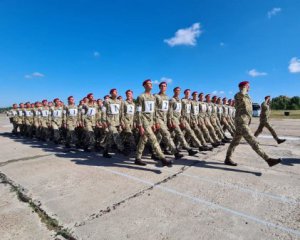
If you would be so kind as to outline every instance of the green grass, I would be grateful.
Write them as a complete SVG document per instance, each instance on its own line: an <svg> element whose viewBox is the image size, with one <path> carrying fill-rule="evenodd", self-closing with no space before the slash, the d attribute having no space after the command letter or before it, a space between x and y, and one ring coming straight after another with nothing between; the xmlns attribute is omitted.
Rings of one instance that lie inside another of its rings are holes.
<svg viewBox="0 0 300 240"><path fill-rule="evenodd" d="M300 110L272 110L271 112L271 116L270 116L271 118L282 119L300 119ZM289 116L286 116L285 117L284 112L288 112L290 113Z"/></svg>

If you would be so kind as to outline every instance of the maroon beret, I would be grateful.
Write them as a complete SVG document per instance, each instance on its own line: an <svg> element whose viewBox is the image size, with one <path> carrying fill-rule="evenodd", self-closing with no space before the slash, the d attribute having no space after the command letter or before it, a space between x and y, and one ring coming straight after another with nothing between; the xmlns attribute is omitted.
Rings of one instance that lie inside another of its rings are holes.
<svg viewBox="0 0 300 240"><path fill-rule="evenodd" d="M180 87L176 87L172 90L175 91L178 89L180 90Z"/></svg>
<svg viewBox="0 0 300 240"><path fill-rule="evenodd" d="M146 86L144 85L148 83L148 82L152 83L151 79L145 79L147 80L143 81L143 86Z"/></svg>
<svg viewBox="0 0 300 240"><path fill-rule="evenodd" d="M59 100L59 98L56 98L52 101L55 102Z"/></svg>
<svg viewBox="0 0 300 240"><path fill-rule="evenodd" d="M196 94L197 96L198 92L196 91L195 91L191 94L194 95Z"/></svg>
<svg viewBox="0 0 300 240"><path fill-rule="evenodd" d="M129 89L130 90L128 90L124 93L128 94L126 93L131 92L133 95L133 91Z"/></svg>
<svg viewBox="0 0 300 240"><path fill-rule="evenodd" d="M74 97L72 96L70 96L66 99L71 100L69 99Z"/></svg>
<svg viewBox="0 0 300 240"><path fill-rule="evenodd" d="M190 91L190 89L185 89L184 92L185 93L188 91Z"/></svg>
<svg viewBox="0 0 300 240"><path fill-rule="evenodd" d="M114 88L110 90L110 94L112 94L113 90L114 91L118 89Z"/></svg>
<svg viewBox="0 0 300 240"><path fill-rule="evenodd" d="M92 94L93 96L93 93L89 93L87 96L88 99Z"/></svg>
<svg viewBox="0 0 300 240"><path fill-rule="evenodd" d="M167 82L164 81L160 83L159 86L159 87L163 84L165 84L167 87Z"/></svg>
<svg viewBox="0 0 300 240"><path fill-rule="evenodd" d="M248 84L250 83L247 81L242 81L244 82L240 82L238 86L239 86L239 88L243 87Z"/></svg>
<svg viewBox="0 0 300 240"><path fill-rule="evenodd" d="M207 94L206 96L205 94L205 98L209 97L210 95L211 94Z"/></svg>

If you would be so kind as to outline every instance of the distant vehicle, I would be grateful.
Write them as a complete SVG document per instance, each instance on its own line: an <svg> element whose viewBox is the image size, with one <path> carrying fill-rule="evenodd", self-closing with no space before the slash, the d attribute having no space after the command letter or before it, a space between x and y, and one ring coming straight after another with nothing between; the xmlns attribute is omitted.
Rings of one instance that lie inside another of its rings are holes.
<svg viewBox="0 0 300 240"><path fill-rule="evenodd" d="M254 103L252 104L253 110L253 117L259 117L261 112L261 108L259 104L258 103Z"/></svg>

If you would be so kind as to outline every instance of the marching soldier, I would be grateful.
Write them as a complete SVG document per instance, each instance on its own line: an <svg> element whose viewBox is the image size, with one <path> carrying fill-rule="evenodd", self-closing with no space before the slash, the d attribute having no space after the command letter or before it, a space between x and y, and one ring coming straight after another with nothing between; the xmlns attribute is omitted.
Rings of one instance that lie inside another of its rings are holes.
<svg viewBox="0 0 300 240"><path fill-rule="evenodd" d="M85 101L86 101L82 108L82 118L84 129L85 140L83 144L84 144L84 150L86 151L90 151L92 146L94 147L95 142L95 138L94 131L98 117L98 107L97 103L94 102L94 98L93 93L89 93L87 96L88 101L84 100Z"/></svg>
<svg viewBox="0 0 300 240"><path fill-rule="evenodd" d="M122 131L122 137L125 148L129 150L133 148L134 145L135 147L135 141L133 133L134 125L134 118L136 107L135 109L135 104L133 101L133 94L132 90L128 90L125 92L126 96L126 100L123 102L122 107L121 125L123 130Z"/></svg>
<svg viewBox="0 0 300 240"><path fill-rule="evenodd" d="M49 127L51 126L50 117L50 108L48 105L48 101L44 99L42 102L42 106L40 109L41 119L40 117L41 135L41 139L44 141L48 141L50 138L50 131Z"/></svg>
<svg viewBox="0 0 300 240"><path fill-rule="evenodd" d="M227 129L229 132L232 136L234 135L234 131L229 124L227 120L228 110L227 106L222 104L222 102L220 96L217 100L216 105L217 103L217 110L218 118L220 122L223 126L223 131L225 132Z"/></svg>
<svg viewBox="0 0 300 240"><path fill-rule="evenodd" d="M189 145L187 142L181 129L181 127L185 127L181 124L181 119L182 105L181 101L179 97L181 91L180 87L175 87L173 90L174 94L173 98L169 101L170 105L169 108L170 106L168 125L170 130L174 131L175 136L183 147L183 148L187 150L190 156L197 154L197 151L193 150Z"/></svg>
<svg viewBox="0 0 300 240"><path fill-rule="evenodd" d="M111 97L105 101L104 105L102 109L102 124L104 128L108 128L108 136L107 136L105 149L103 153L103 157L110 158L111 156L108 152L114 142L117 146L118 150L126 155L128 154L128 152L124 152L124 148L121 137L120 138L119 130L121 126L121 117L122 115L121 102L118 98L117 100L118 93L116 88L110 90Z"/></svg>
<svg viewBox="0 0 300 240"><path fill-rule="evenodd" d="M242 138L242 137L247 141L254 151L266 161L270 167L271 167L281 162L281 159L277 159L271 158L261 149L258 142L255 137L252 133L249 127L251 121L252 115L252 104L250 96L248 94L249 88L250 90L250 85L248 81L243 82L239 83L239 87L240 91L235 95L236 107L236 114L235 121L236 131L232 141L229 146L226 154L226 158L224 164L232 166L237 166L237 163L232 161L231 157L235 149L239 144Z"/></svg>
<svg viewBox="0 0 300 240"><path fill-rule="evenodd" d="M16 103L12 105L12 109L11 110L7 112L7 116L9 117L10 123L12 123L13 127L12 133L14 134L18 134L18 106Z"/></svg>
<svg viewBox="0 0 300 240"><path fill-rule="evenodd" d="M28 137L32 138L33 136L33 108L32 110L30 102L27 102L25 105L24 113L25 117L25 135Z"/></svg>
<svg viewBox="0 0 300 240"><path fill-rule="evenodd" d="M155 110L155 97L151 94L152 86L152 82L149 78L143 82L143 87L145 88L145 92L140 95L137 100L137 126L139 129L140 136L137 148L137 152L136 157L135 164L143 166L147 164L141 160L142 154L145 146L148 141L150 143L155 155L159 158L164 166L172 166L172 161L166 159L164 155L156 138L154 133L156 129L156 125L159 127L156 123Z"/></svg>
<svg viewBox="0 0 300 240"><path fill-rule="evenodd" d="M260 123L254 135L256 138L261 133L264 127L265 127L269 130L273 137L277 142L279 144L280 144L286 141L286 139L279 139L275 131L269 122L269 118L271 110L270 109L270 96L266 96L265 99L265 101L261 104Z"/></svg>
<svg viewBox="0 0 300 240"><path fill-rule="evenodd" d="M182 101L181 121L181 125L184 130L185 134L186 135L190 138L194 146L195 145L201 151L213 150L212 149L212 148L207 146L207 144L205 140L201 131L197 132L201 142L199 140L195 133L190 126L191 118L191 110L192 106L190 98L190 89L186 89L185 91L184 89L184 98L182 98L181 103Z"/></svg>
<svg viewBox="0 0 300 240"><path fill-rule="evenodd" d="M50 108L50 113L51 125L53 133L52 138L54 143L56 144L60 143L61 140L60 129L62 127L63 119L63 107L61 106L61 102L58 97L53 100L54 104L54 106Z"/></svg>
<svg viewBox="0 0 300 240"><path fill-rule="evenodd" d="M167 83L162 81L159 85L160 91L158 94L155 94L156 112L156 124L157 122L156 129L156 135L158 139L158 141L162 140L165 145L168 146L172 154L174 154L175 158L175 159L179 159L183 157L184 156L178 152L180 151L177 150L167 126L167 124L169 116L169 98L166 94L167 87Z"/></svg>
<svg viewBox="0 0 300 240"><path fill-rule="evenodd" d="M77 135L75 131L75 128L78 126L79 122L78 120L79 116L78 112L78 108L75 104L74 98L73 96L69 96L68 99L68 103L64 108L65 113L64 116L64 122L66 130L66 137L65 146L68 148L72 147L71 146L71 144L77 144Z"/></svg>
<svg viewBox="0 0 300 240"><path fill-rule="evenodd" d="M231 118L230 113L231 106L228 104L227 99L225 96L222 100L223 104L223 110L225 118L227 122L230 126L233 131L235 132L235 128L233 119Z"/></svg>
<svg viewBox="0 0 300 240"><path fill-rule="evenodd" d="M36 102L35 104L35 108L33 110L33 118L34 116L33 125L34 131L36 138L40 139L41 137L41 126L40 128L41 122L41 114L40 110L41 108L41 104L40 102Z"/></svg>

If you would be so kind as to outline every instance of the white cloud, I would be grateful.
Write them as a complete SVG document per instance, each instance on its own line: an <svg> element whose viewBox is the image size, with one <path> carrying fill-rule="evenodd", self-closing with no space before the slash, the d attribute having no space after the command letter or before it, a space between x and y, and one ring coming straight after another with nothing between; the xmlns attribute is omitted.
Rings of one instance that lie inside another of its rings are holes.
<svg viewBox="0 0 300 240"><path fill-rule="evenodd" d="M229 94L232 95L233 93L233 91L229 91Z"/></svg>
<svg viewBox="0 0 300 240"><path fill-rule="evenodd" d="M267 14L269 19L274 16L281 12L283 10L280 8L273 8L272 10L268 11L268 13Z"/></svg>
<svg viewBox="0 0 300 240"><path fill-rule="evenodd" d="M216 90L211 93L214 95L224 95L225 93L226 92L222 90L220 91Z"/></svg>
<svg viewBox="0 0 300 240"><path fill-rule="evenodd" d="M292 73L299 73L300 71L300 59L299 59L295 57L293 57L290 61L289 67L288 68L291 74Z"/></svg>
<svg viewBox="0 0 300 240"><path fill-rule="evenodd" d="M94 57L99 57L100 55L101 54L97 51L94 51L93 53Z"/></svg>
<svg viewBox="0 0 300 240"><path fill-rule="evenodd" d="M265 76L268 74L265 72L259 72L255 69L251 69L253 70L248 71L248 74L252 77Z"/></svg>
<svg viewBox="0 0 300 240"><path fill-rule="evenodd" d="M45 77L45 75L41 73L37 72L32 72L34 73L25 75L25 78L29 79L34 78L41 78Z"/></svg>
<svg viewBox="0 0 300 240"><path fill-rule="evenodd" d="M167 77L163 77L159 80L161 81L157 80L152 81L153 84L157 84L157 85L161 82L165 82L169 84L171 84L173 81L173 79Z"/></svg>
<svg viewBox="0 0 300 240"><path fill-rule="evenodd" d="M174 37L167 39L163 40L170 46L173 47L177 45L182 45L195 46L197 42L196 40L197 36L198 38L202 32L200 29L201 27L200 23L194 23L192 26L184 29L181 29L177 30Z"/></svg>

